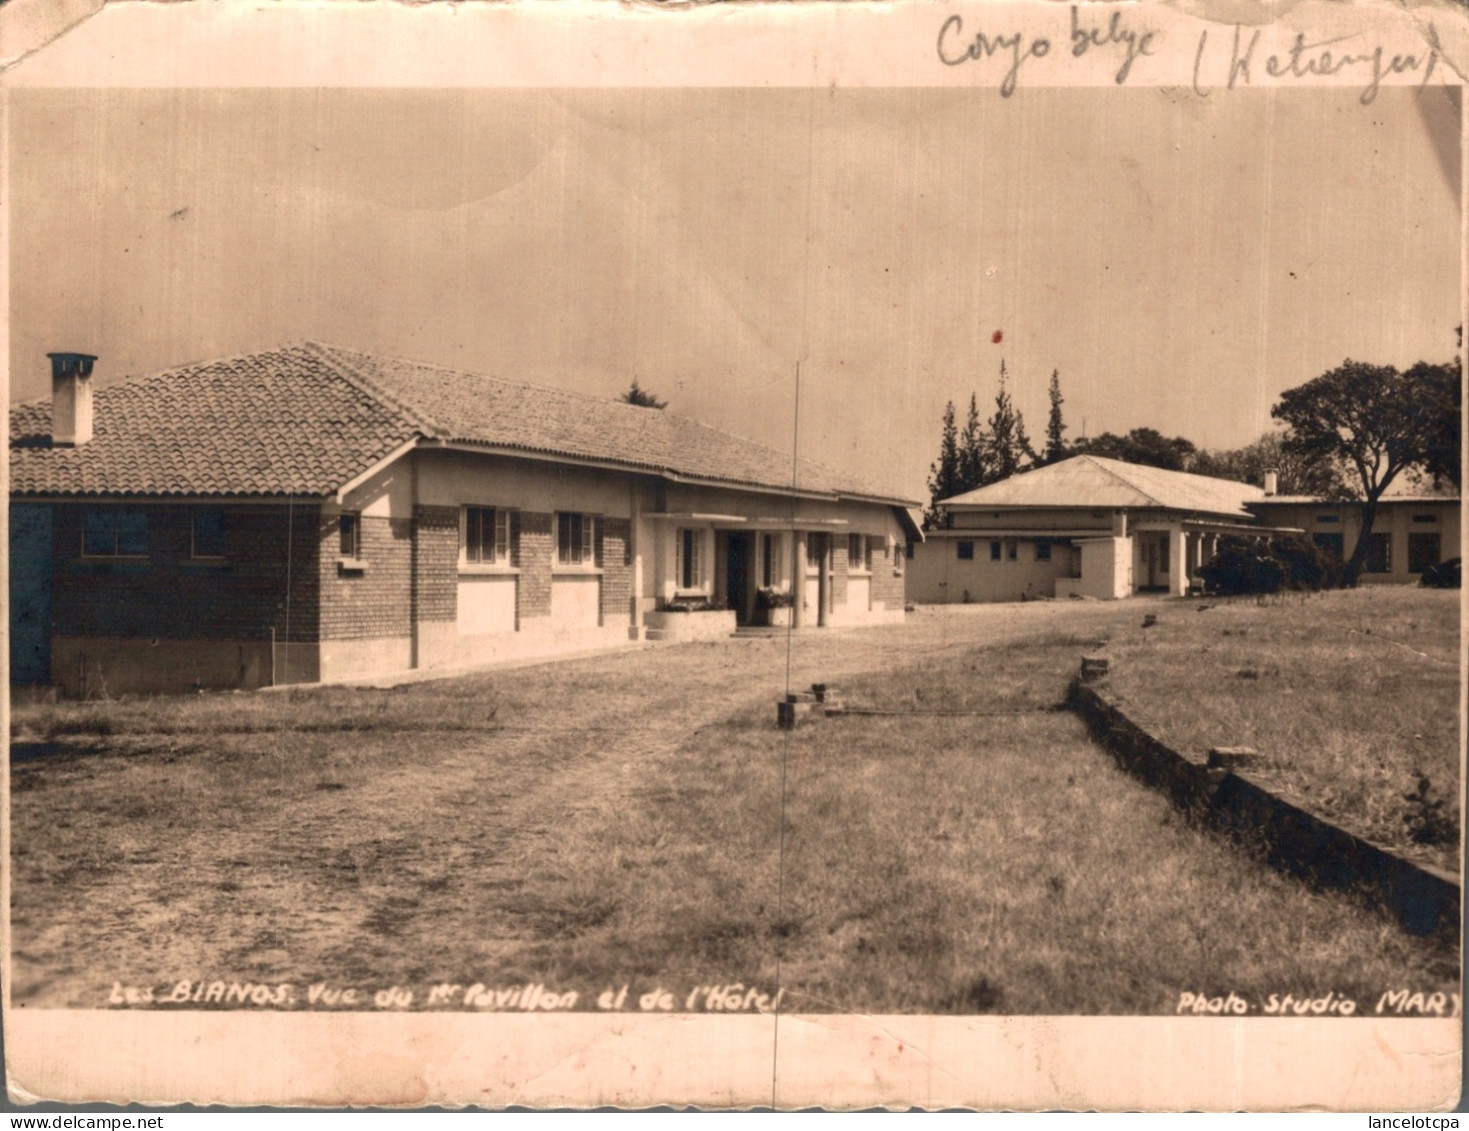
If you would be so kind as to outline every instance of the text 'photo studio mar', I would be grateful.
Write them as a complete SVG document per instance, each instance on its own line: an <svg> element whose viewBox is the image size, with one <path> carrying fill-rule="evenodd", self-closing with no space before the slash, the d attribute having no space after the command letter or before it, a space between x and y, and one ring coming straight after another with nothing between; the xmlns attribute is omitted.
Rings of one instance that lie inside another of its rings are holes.
<svg viewBox="0 0 1469 1131"><path fill-rule="evenodd" d="M10 1102L381 1106L1448 1112L1460 1097L1464 648L1461 630L1466 9L1453 1L731 3L5 0L0 6L0 180L8 374L4 1042Z"/></svg>

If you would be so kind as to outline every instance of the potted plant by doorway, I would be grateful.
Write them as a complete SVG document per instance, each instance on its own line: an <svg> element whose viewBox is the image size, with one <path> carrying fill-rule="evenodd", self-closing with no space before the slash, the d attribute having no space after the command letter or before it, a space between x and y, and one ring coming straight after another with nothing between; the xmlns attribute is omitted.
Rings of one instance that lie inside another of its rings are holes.
<svg viewBox="0 0 1469 1131"><path fill-rule="evenodd" d="M793 597L789 592L771 587L763 587L757 590L756 599L756 607L764 624L775 627L782 627L790 624Z"/></svg>

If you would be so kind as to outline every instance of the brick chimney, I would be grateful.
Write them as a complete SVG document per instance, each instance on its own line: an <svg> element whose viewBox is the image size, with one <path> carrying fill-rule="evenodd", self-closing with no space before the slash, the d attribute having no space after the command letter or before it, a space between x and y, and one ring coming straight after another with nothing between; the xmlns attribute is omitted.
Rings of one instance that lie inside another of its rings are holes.
<svg viewBox="0 0 1469 1131"><path fill-rule="evenodd" d="M52 364L52 443L56 446L78 446L89 441L93 435L93 403L91 377L95 356L81 353L55 352L47 354Z"/></svg>
<svg viewBox="0 0 1469 1131"><path fill-rule="evenodd" d="M1264 471L1264 483L1263 488L1266 496L1274 496L1278 494L1278 471L1272 468Z"/></svg>

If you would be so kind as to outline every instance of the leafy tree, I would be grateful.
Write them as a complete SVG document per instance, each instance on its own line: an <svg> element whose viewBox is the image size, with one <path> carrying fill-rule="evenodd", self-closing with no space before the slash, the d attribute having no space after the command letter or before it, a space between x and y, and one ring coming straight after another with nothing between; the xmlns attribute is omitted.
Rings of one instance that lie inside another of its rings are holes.
<svg viewBox="0 0 1469 1131"><path fill-rule="evenodd" d="M1042 466L1055 463L1067 457L1069 453L1064 438L1066 427L1063 420L1061 407L1064 402L1060 390L1058 369L1053 371L1049 387L1050 408L1046 433L1046 445L1039 462Z"/></svg>
<svg viewBox="0 0 1469 1131"><path fill-rule="evenodd" d="M939 501L959 493L960 474L958 442L953 401L949 401L943 415L943 424L939 457L931 466L928 484L930 492L930 504L924 515L924 529L931 529L943 526L945 517Z"/></svg>
<svg viewBox="0 0 1469 1131"><path fill-rule="evenodd" d="M1282 394L1271 415L1288 424L1283 450L1312 460L1331 461L1340 466L1358 502L1360 528L1356 544L1343 568L1342 584L1356 586L1369 550L1373 523L1382 494L1404 473L1439 466L1444 437L1459 425L1441 418L1453 414L1452 395L1446 395L1438 367L1419 364L1403 374L1392 367L1347 360L1342 365Z"/></svg>
<svg viewBox="0 0 1469 1131"><path fill-rule="evenodd" d="M995 402L995 410L988 423L988 454L985 483L995 482L1011 477L1036 460L1037 456L1026 433L1022 415L1014 408L1007 386L1007 374L1003 360L1000 369L1000 380Z"/></svg>
<svg viewBox="0 0 1469 1131"><path fill-rule="evenodd" d="M1312 496L1323 499L1346 499L1351 497L1336 463L1330 460L1310 459L1286 450L1280 432L1268 432L1252 443L1239 449L1196 452L1189 469L1192 473L1264 486L1266 471L1277 471L1279 494Z"/></svg>
<svg viewBox="0 0 1469 1131"><path fill-rule="evenodd" d="M980 421L976 395L972 393L966 423L959 439L958 456L958 493L972 490L990 481L987 477L989 436Z"/></svg>
<svg viewBox="0 0 1469 1131"><path fill-rule="evenodd" d="M1424 443L1422 465L1414 470L1430 480L1435 488L1449 485L1456 490L1462 488L1462 466L1460 455L1462 428L1462 365L1457 356L1452 363L1434 364L1419 361L1405 373L1404 377L1414 389L1415 400L1411 407L1415 421Z"/></svg>
<svg viewBox="0 0 1469 1131"><path fill-rule="evenodd" d="M660 410L666 408L667 402L658 398L655 394L640 387L638 380L634 378L629 389L619 399L628 404Z"/></svg>
<svg viewBox="0 0 1469 1131"><path fill-rule="evenodd" d="M1153 428L1134 428L1125 437L1106 432L1096 437L1081 441L1076 447L1075 452L1178 471L1187 469L1197 449L1193 443L1182 437L1167 438Z"/></svg>

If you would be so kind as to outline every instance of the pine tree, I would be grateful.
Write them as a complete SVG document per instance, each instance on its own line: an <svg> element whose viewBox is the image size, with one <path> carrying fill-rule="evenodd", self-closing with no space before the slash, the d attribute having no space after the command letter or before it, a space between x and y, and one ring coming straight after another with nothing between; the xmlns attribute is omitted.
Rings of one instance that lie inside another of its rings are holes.
<svg viewBox="0 0 1469 1131"><path fill-rule="evenodd" d="M1002 360L995 411L988 424L988 457L986 471L986 482L996 482L1013 476L1037 458L1024 427L1023 417L1014 407L1008 390L1006 368Z"/></svg>
<svg viewBox="0 0 1469 1131"><path fill-rule="evenodd" d="M940 453L938 460L931 465L929 481L930 505L924 516L924 529L932 529L944 525L944 516L939 501L959 493L959 455L954 406L951 400L947 405L944 413Z"/></svg>
<svg viewBox="0 0 1469 1131"><path fill-rule="evenodd" d="M640 407L645 407L662 410L666 407L667 401L661 400L653 393L640 387L638 380L634 376L630 388L619 398L625 403Z"/></svg>
<svg viewBox="0 0 1469 1131"><path fill-rule="evenodd" d="M1066 457L1067 451L1064 435L1066 428L1062 415L1062 405L1064 401L1060 391L1058 370L1053 370L1049 388L1050 409L1046 433L1046 447L1041 461L1044 466L1060 461Z"/></svg>
<svg viewBox="0 0 1469 1131"><path fill-rule="evenodd" d="M960 437L958 452L958 489L961 493L981 486L988 482L986 475L988 438L980 421L976 395L972 393L966 424Z"/></svg>

